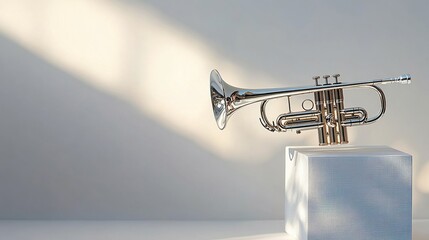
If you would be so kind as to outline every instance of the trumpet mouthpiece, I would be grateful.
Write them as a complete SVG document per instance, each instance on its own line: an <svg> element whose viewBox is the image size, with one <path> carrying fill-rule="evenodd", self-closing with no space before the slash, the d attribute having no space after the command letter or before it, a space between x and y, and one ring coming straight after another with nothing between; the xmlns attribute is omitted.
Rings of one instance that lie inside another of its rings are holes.
<svg viewBox="0 0 429 240"><path fill-rule="evenodd" d="M411 82L411 75L409 74L404 74L400 76L397 79L397 81L401 83L402 84L410 84Z"/></svg>

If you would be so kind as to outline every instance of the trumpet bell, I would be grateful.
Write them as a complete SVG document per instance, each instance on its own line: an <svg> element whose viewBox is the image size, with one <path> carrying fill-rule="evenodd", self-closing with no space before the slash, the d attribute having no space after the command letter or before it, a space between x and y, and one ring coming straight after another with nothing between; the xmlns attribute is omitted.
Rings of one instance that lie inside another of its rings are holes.
<svg viewBox="0 0 429 240"><path fill-rule="evenodd" d="M213 112L217 125L221 130L225 128L229 111L228 106L228 102L226 98L224 86L224 82L217 70L212 70L210 76L210 91L212 107Z"/></svg>

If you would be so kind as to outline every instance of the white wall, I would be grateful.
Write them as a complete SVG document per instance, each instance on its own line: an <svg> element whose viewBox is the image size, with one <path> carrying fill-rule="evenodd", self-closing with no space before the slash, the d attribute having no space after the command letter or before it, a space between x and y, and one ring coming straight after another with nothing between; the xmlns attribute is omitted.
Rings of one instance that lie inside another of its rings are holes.
<svg viewBox="0 0 429 240"><path fill-rule="evenodd" d="M344 81L367 80L410 73L414 79L411 85L383 85L388 101L386 116L373 125L349 129L350 139L354 145L388 145L414 155L414 218L429 218L429 161L425 158L427 106L429 48L428 5L425 1L368 1L364 3L336 1L292 2L207 1L201 2L185 1L51 1L1 0L0 8L0 219L11 219L279 219L283 217L283 163L284 145L316 145L316 132L273 134L259 126L257 105L237 112L223 132L217 129L211 113L208 85L210 69L217 68L229 84L252 88L312 85L312 75L341 73ZM363 105L373 112L377 109L375 96L365 91L347 92L346 106Z"/></svg>

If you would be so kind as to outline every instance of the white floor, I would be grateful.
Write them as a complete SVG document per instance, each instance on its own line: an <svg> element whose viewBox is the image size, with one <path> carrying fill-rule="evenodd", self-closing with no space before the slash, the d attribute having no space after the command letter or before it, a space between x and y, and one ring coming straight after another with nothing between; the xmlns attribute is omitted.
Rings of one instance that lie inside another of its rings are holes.
<svg viewBox="0 0 429 240"><path fill-rule="evenodd" d="M240 240L293 240L293 238L287 236L283 231L283 221L10 221L4 220L0 222L0 239L39 240L49 240L53 239L70 240L117 240L132 240L136 239L143 240L181 239L192 240L217 239ZM413 223L413 240L425 240L429 239L429 220L415 220Z"/></svg>

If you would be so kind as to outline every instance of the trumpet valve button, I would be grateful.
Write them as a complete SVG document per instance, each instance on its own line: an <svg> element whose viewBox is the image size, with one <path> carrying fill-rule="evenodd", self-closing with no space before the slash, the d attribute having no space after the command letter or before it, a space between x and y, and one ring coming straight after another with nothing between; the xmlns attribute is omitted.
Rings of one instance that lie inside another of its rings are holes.
<svg viewBox="0 0 429 240"><path fill-rule="evenodd" d="M339 83L338 80L338 79L340 75L341 74L334 74L336 75L331 76L335 78L335 83Z"/></svg>
<svg viewBox="0 0 429 240"><path fill-rule="evenodd" d="M319 85L318 81L320 78L320 76L315 76L314 75L313 80L315 80L316 86Z"/></svg>
<svg viewBox="0 0 429 240"><path fill-rule="evenodd" d="M330 76L331 75L324 75L323 77L325 80L325 84L329 84L328 79Z"/></svg>

